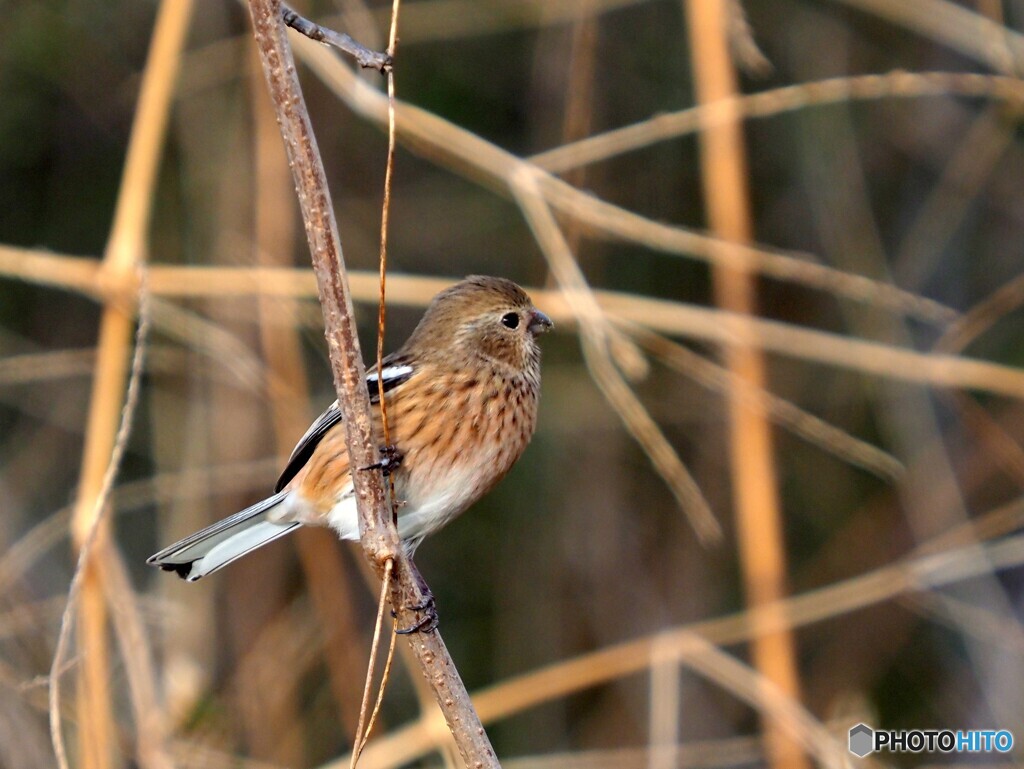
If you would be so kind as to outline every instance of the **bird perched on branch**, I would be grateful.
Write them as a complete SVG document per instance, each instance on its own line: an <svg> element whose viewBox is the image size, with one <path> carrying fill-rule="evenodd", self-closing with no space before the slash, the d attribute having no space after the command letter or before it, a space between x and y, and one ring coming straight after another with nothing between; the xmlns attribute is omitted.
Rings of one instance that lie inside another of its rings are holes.
<svg viewBox="0 0 1024 769"><path fill-rule="evenodd" d="M398 503L398 535L410 556L423 539L458 516L498 482L520 457L534 433L540 390L540 350L536 337L552 328L551 319L535 308L527 294L517 284L501 278L472 276L436 295L405 345L366 375L374 410L376 439L383 445L380 409L381 393L385 393L390 439L382 469L391 474ZM277 483L273 495L156 553L146 561L193 582L303 525L330 526L344 540L359 540L355 498L341 412L336 401L316 420L299 441Z"/></svg>

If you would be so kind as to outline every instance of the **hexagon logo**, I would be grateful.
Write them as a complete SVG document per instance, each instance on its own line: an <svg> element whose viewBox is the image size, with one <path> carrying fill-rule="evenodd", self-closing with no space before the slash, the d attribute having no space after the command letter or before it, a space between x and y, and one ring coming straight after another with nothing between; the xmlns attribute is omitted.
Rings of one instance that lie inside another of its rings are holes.
<svg viewBox="0 0 1024 769"><path fill-rule="evenodd" d="M864 723L860 723L849 730L849 751L858 757L862 758L873 752L873 730Z"/></svg>

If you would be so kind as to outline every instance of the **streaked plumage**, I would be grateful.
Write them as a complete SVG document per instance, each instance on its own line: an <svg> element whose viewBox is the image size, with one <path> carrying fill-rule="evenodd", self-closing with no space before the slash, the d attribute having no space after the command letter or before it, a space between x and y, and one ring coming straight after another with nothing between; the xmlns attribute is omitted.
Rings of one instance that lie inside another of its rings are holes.
<svg viewBox="0 0 1024 769"><path fill-rule="evenodd" d="M390 438L402 462L392 475L399 505L398 533L408 551L469 507L504 476L520 456L534 433L540 389L540 350L535 338L553 325L517 285L506 279L472 276L437 295L403 348L385 358L379 375L374 369L366 376L372 403L379 404L381 390L386 394ZM358 539L358 525L341 413L335 402L313 424L297 444L275 488L276 494L155 554L147 561L193 581L302 525L331 526L342 539ZM378 405L377 439L383 447Z"/></svg>

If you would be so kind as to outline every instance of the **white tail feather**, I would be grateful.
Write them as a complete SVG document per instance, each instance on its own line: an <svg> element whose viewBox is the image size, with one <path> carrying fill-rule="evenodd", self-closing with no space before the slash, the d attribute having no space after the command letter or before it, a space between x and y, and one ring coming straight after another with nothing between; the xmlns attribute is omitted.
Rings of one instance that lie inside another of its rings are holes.
<svg viewBox="0 0 1024 769"><path fill-rule="evenodd" d="M221 568L252 551L283 536L301 525L296 522L279 523L267 520L267 512L285 500L288 492L281 492L200 531L193 534L150 557L147 563L175 572L191 583Z"/></svg>
<svg viewBox="0 0 1024 769"><path fill-rule="evenodd" d="M191 570L186 577L186 581L193 582L225 566L237 559L287 534L301 524L295 523L277 524L266 521L259 521L239 531L214 546L201 558L193 562Z"/></svg>

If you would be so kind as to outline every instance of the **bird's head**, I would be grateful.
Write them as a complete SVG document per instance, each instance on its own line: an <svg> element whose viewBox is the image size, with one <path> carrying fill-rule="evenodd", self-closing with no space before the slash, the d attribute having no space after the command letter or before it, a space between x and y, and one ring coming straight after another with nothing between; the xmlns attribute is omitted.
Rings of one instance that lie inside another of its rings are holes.
<svg viewBox="0 0 1024 769"><path fill-rule="evenodd" d="M534 306L529 296L515 283L507 279L484 276L471 276L438 294L431 303L409 341L422 354L429 352L461 359L484 359L510 367L518 372L528 371L539 365L540 351L536 338L553 327L552 321Z"/></svg>

